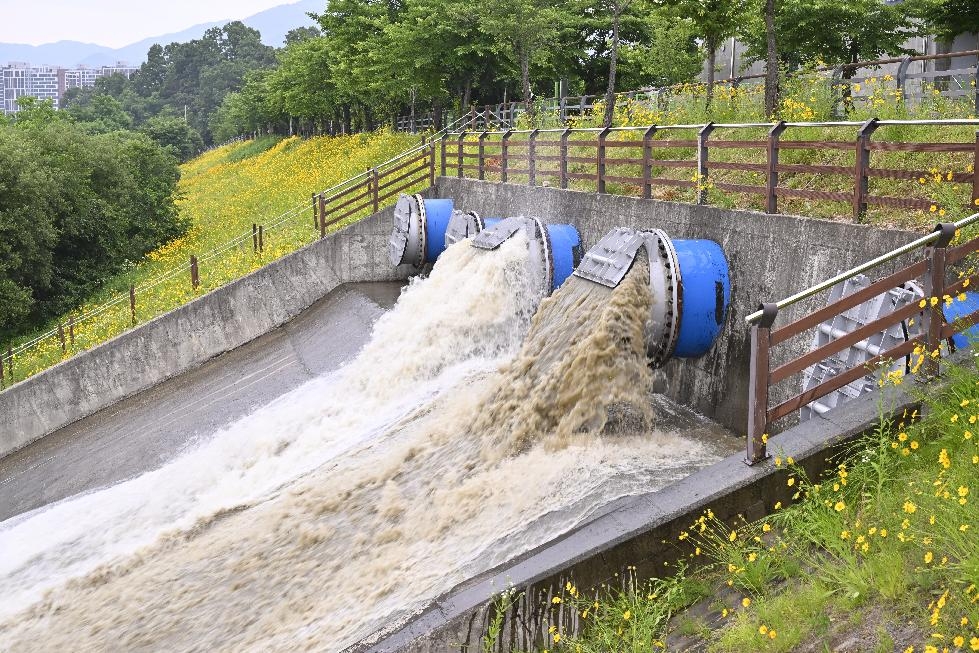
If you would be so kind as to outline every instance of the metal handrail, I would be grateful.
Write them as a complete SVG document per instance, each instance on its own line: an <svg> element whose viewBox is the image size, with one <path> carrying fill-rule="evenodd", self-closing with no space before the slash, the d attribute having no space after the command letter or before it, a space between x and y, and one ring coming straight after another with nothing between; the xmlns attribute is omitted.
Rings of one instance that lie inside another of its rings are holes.
<svg viewBox="0 0 979 653"><path fill-rule="evenodd" d="M841 282L848 280L881 264L890 261L930 243L940 238L941 232L937 230L931 233L894 250L837 275L816 285L792 295L775 303L776 308L780 310L829 289ZM955 223L956 231L979 221L979 213L976 213ZM759 310L745 317L746 323L753 324L763 317L763 310Z"/></svg>

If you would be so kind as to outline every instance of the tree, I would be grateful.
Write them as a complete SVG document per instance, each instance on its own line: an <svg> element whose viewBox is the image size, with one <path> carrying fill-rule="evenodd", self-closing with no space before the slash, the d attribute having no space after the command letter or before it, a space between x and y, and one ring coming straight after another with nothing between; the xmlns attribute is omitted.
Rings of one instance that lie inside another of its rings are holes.
<svg viewBox="0 0 979 653"><path fill-rule="evenodd" d="M169 151L180 161L186 161L200 153L203 149L204 145L201 135L181 118L174 116L159 115L147 120L140 130L158 144Z"/></svg>
<svg viewBox="0 0 979 653"><path fill-rule="evenodd" d="M973 0L908 0L907 9L910 15L924 22L924 31L933 33L943 40L950 41L958 34L979 32L979 4Z"/></svg>
<svg viewBox="0 0 979 653"><path fill-rule="evenodd" d="M766 41L766 62L765 93L764 100L766 117L774 116L778 105L779 87L779 75L777 41L775 22L777 13L776 6L776 0L765 0L764 7L764 18Z"/></svg>
<svg viewBox="0 0 979 653"><path fill-rule="evenodd" d="M749 9L748 0L657 0L659 5L672 9L676 16L689 21L698 37L702 39L706 57L707 87L707 106L711 104L714 90L716 70L716 53L721 44L727 39L735 35L743 22Z"/></svg>
<svg viewBox="0 0 979 653"><path fill-rule="evenodd" d="M780 63L789 70L795 70L806 62L821 61L829 65L852 63L888 55L910 54L903 44L917 31L910 19L907 8L900 4L892 5L882 0L849 0L843 3L832 0L778 0L774 18L774 30L777 36L778 56ZM763 24L757 21L745 30L743 37L748 46L746 55L749 60L765 60L768 56L768 36ZM856 70L852 68L847 71L850 77Z"/></svg>
<svg viewBox="0 0 979 653"><path fill-rule="evenodd" d="M288 31L285 37L284 42L286 46L294 45L310 39L321 37L321 33L319 29L313 26L303 26Z"/></svg>
<svg viewBox="0 0 979 653"><path fill-rule="evenodd" d="M573 18L565 9L563 4L554 0L499 0L489 3L481 3L484 28L494 37L498 54L505 57L514 56L519 70L523 99L528 114L534 116L531 83L531 65L547 67L555 60L555 46L559 43L563 30L573 25Z"/></svg>

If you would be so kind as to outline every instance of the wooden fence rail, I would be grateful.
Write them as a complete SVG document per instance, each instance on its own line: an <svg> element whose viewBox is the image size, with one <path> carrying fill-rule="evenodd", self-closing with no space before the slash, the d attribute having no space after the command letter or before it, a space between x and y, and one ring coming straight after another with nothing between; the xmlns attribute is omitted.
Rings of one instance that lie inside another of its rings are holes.
<svg viewBox="0 0 979 653"><path fill-rule="evenodd" d="M697 189L696 201L701 204L709 203L709 188L764 197L764 211L777 214L780 198L799 198L817 201L850 203L853 220L859 221L871 205L924 211L939 203L936 199L880 195L871 192L871 178L916 182L935 176L929 170L884 168L872 166L873 152L971 153L970 168L953 172L952 178L942 182L971 186L967 192L973 202L979 199L979 133L967 142L900 142L872 140L879 127L901 124L929 125L937 129L979 125L979 120L883 121L873 119L863 123L790 123L730 125L717 124L605 129L549 129L449 133L441 140L441 174L511 182L515 176L525 177L528 184L552 183L567 189L572 181L594 183L587 187L603 194L611 182L624 186L624 192L650 199L654 187ZM800 150L853 152L854 165L790 164L779 162L780 150ZM783 173L849 177L853 190L848 192L785 187L780 178ZM853 128L856 136L850 141L786 139L793 129L824 126ZM713 181L715 171L736 171L756 173L764 178L764 184ZM713 161L710 153L721 150L749 150L759 154L755 162ZM768 130L766 138L731 139L715 138L718 131Z"/></svg>

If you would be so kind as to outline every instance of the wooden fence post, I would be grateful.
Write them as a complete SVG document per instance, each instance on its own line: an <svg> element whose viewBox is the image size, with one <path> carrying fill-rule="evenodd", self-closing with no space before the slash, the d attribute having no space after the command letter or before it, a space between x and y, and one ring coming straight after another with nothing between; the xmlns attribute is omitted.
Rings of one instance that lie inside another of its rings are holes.
<svg viewBox="0 0 979 653"><path fill-rule="evenodd" d="M373 191L372 206L372 213L377 213L379 209L379 183L380 177L376 167L371 169L371 182Z"/></svg>
<svg viewBox="0 0 979 653"><path fill-rule="evenodd" d="M940 351L942 330L945 322L943 310L944 305L947 247L954 238L956 229L953 223L939 223L934 229L941 234L936 242L925 250L928 268L924 284L925 298L929 303L924 310L924 329L925 339L922 372L923 379L930 379L938 376L940 372L940 354L933 356L933 352Z"/></svg>
<svg viewBox="0 0 979 653"><path fill-rule="evenodd" d="M528 146L528 185L532 186L536 185L536 139L540 129L534 128L529 135Z"/></svg>
<svg viewBox="0 0 979 653"><path fill-rule="evenodd" d="M779 121L770 130L768 135L767 150L767 169L766 192L766 212L769 214L774 214L778 212L778 203L776 190L778 183L779 138L786 128L786 121Z"/></svg>
<svg viewBox="0 0 979 653"><path fill-rule="evenodd" d="M253 248L253 252L258 252L258 227L256 223L253 223L252 226Z"/></svg>
<svg viewBox="0 0 979 653"><path fill-rule="evenodd" d="M484 130L479 134L478 149L478 180L485 180L485 142L488 132Z"/></svg>
<svg viewBox="0 0 979 653"><path fill-rule="evenodd" d="M327 219L326 213L325 198L323 192L318 194L318 199L320 222L319 226L320 228L320 239L326 236Z"/></svg>
<svg viewBox="0 0 979 653"><path fill-rule="evenodd" d="M568 140L572 131L570 128L566 128L561 134L560 157L560 167L559 178L560 188L565 189L568 187Z"/></svg>
<svg viewBox="0 0 979 653"><path fill-rule="evenodd" d="M645 199L651 199L652 195L652 141L657 127L654 125L647 128L643 135L642 148L642 157L643 161L642 168L642 197Z"/></svg>
<svg viewBox="0 0 979 653"><path fill-rule="evenodd" d="M868 170L870 161L869 140L876 129L878 120L874 118L865 122L859 130L856 140L854 179L853 216L854 222L860 222L867 208L866 198L869 192L869 181Z"/></svg>
<svg viewBox="0 0 979 653"><path fill-rule="evenodd" d="M502 136L501 151L501 181L505 183L508 181L508 147L509 139L513 131L512 129L508 129Z"/></svg>
<svg viewBox="0 0 979 653"><path fill-rule="evenodd" d="M709 172L708 168L709 152L708 138L714 129L714 122L709 122L698 131L697 144L697 205L704 205L708 203L707 187Z"/></svg>
<svg viewBox="0 0 979 653"><path fill-rule="evenodd" d="M263 253L264 249L264 227L261 223L258 226L258 251Z"/></svg>
<svg viewBox="0 0 979 653"><path fill-rule="evenodd" d="M136 296L135 287L132 283L129 290L130 302L131 322L132 326L136 326Z"/></svg>
<svg viewBox="0 0 979 653"><path fill-rule="evenodd" d="M443 135L441 140L440 157L440 162L441 176L447 176L447 145L448 133Z"/></svg>
<svg viewBox="0 0 979 653"><path fill-rule="evenodd" d="M319 224L317 208L317 197L316 193L312 193L313 217L314 229L319 229Z"/></svg>
<svg viewBox="0 0 979 653"><path fill-rule="evenodd" d="M190 269L191 277L192 289L196 291L199 285L199 277L198 260L195 255L190 255Z"/></svg>
<svg viewBox="0 0 979 653"><path fill-rule="evenodd" d="M596 158L597 168L597 187L596 189L598 193L606 193L606 187L605 177L606 169L606 138L611 129L607 127L600 131L598 135L597 154Z"/></svg>
<svg viewBox="0 0 979 653"><path fill-rule="evenodd" d="M62 351L63 355L67 354L67 347L66 336L65 331L63 326L59 321L58 326L57 333Z"/></svg>
<svg viewBox="0 0 979 653"><path fill-rule="evenodd" d="M750 362L748 400L747 448L745 461L749 466L767 458L767 435L769 427L768 418L771 330L778 313L777 305L773 303L763 303L760 307L763 313L762 317L750 328Z"/></svg>
<svg viewBox="0 0 979 653"><path fill-rule="evenodd" d="M429 163L429 180L431 186L435 186L436 172L436 146L433 140L428 147Z"/></svg>
<svg viewBox="0 0 979 653"><path fill-rule="evenodd" d="M457 178L464 178L464 171L463 167L464 161L464 140L466 133L464 129L459 136L457 152L457 159L458 163Z"/></svg>

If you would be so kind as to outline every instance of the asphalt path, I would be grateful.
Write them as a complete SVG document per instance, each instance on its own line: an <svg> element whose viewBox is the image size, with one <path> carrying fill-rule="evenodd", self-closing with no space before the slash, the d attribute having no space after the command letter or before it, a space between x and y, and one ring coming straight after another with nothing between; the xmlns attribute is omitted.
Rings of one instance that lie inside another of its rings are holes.
<svg viewBox="0 0 979 653"><path fill-rule="evenodd" d="M50 434L31 445L0 460L0 521L76 494L109 486L159 467L193 443L315 377L334 370L351 360L368 339L374 322L397 301L401 283L360 283L342 285L284 326L181 375Z"/></svg>

